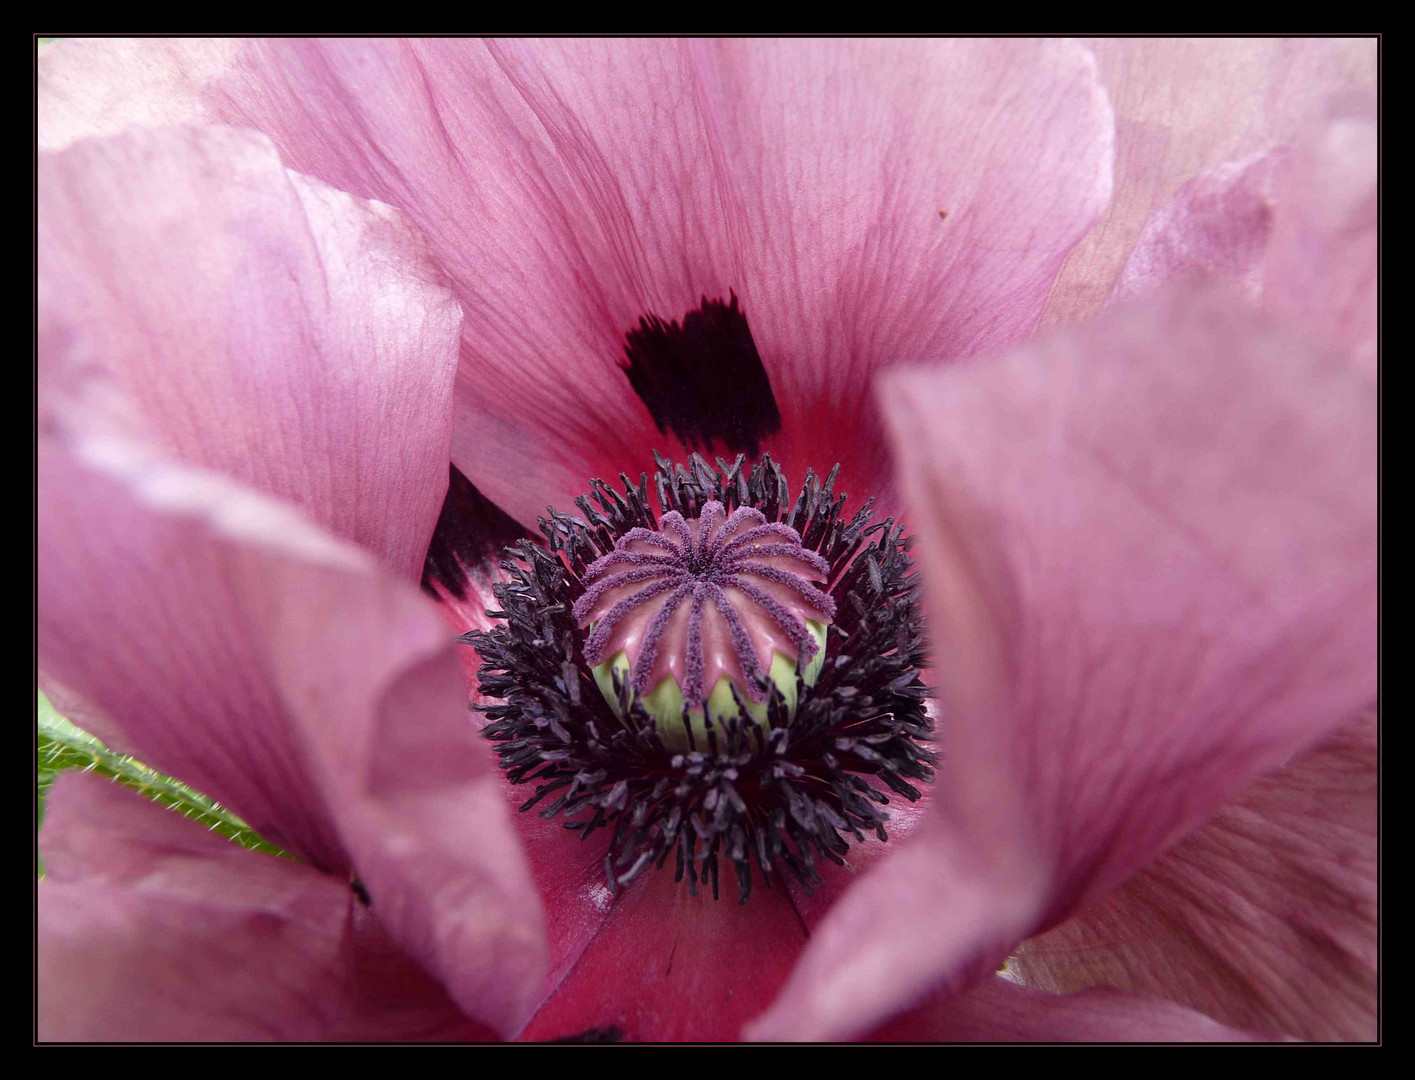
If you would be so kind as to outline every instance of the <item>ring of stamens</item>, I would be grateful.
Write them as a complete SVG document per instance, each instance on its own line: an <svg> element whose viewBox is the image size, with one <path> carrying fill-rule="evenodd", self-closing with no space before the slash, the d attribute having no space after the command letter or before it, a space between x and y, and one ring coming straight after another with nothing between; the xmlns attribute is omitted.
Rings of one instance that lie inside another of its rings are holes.
<svg viewBox="0 0 1415 1080"><path fill-rule="evenodd" d="M918 676L925 662L917 582L903 529L889 520L871 525L870 502L848 519L833 488L836 470L822 481L809 471L794 502L781 469L767 455L753 468L691 456L687 469L656 457L657 514L651 505L647 473L635 484L622 475L623 493L592 480L592 495L575 500L582 517L554 511L540 521L545 544L523 540L506 553L492 629L462 636L481 655L480 691L494 703L477 706L490 720L484 729L510 782L537 784L523 811L550 799L541 816L559 817L583 838L612 829L602 865L611 891L675 856L675 879L718 887L719 859L732 863L743 903L751 892L754 865L767 885L786 868L810 891L819 858L843 865L850 844L870 832L885 840L890 794L918 799L917 782L933 779L928 691ZM688 750L668 746L633 694L644 687L669 620L688 604L686 644L690 670L684 700L700 699L704 625L710 609L720 614L747 682L731 689L738 713L685 730ZM775 682L762 688L760 670L728 590L774 622L800 649L793 710ZM590 670L612 645L613 626L631 611L658 603L638 657L612 708ZM817 647L790 618L772 612L770 586L790 591L832 618L819 675L808 685L800 672ZM619 585L633 587L586 631L580 619ZM753 694L765 694L765 722L748 717ZM795 574L763 561L780 557L801 567Z"/></svg>

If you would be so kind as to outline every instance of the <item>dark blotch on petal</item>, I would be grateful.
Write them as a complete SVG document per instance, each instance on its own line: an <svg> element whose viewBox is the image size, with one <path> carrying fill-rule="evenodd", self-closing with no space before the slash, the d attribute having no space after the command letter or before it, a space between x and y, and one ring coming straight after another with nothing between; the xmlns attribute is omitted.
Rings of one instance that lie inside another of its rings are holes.
<svg viewBox="0 0 1415 1080"><path fill-rule="evenodd" d="M371 897L366 887L356 875L350 878L350 888L360 903L366 908L372 907Z"/></svg>
<svg viewBox="0 0 1415 1080"><path fill-rule="evenodd" d="M424 591L434 596L433 581L442 584L455 598L465 599L468 573L481 573L495 567L503 549L530 535L521 525L488 499L454 466L450 466L449 488L425 559L422 581Z"/></svg>
<svg viewBox="0 0 1415 1080"><path fill-rule="evenodd" d="M624 1033L618 1026L609 1026L604 1028L590 1028L580 1033L547 1041L553 1043L609 1044L622 1042Z"/></svg>
<svg viewBox="0 0 1415 1080"><path fill-rule="evenodd" d="M781 419L766 372L735 292L726 303L704 299L700 308L687 313L681 324L651 315L641 316L638 327L626 333L624 369L632 387L646 405L660 432L672 431L688 446L706 450L714 446L757 456L762 439L780 429Z"/></svg>

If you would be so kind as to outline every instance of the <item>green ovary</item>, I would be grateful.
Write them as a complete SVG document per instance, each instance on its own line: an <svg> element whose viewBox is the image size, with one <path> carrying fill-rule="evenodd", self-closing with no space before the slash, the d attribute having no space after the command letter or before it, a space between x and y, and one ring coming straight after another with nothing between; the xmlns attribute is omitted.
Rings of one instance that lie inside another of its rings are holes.
<svg viewBox="0 0 1415 1080"><path fill-rule="evenodd" d="M690 748L683 720L684 697L676 680L669 675L646 695L631 694L654 720L659 736L669 749L686 751ZM716 727L726 718L736 718L738 710L731 691L731 681L725 676L719 679L705 703L688 709L694 744L699 751L707 748L705 719L710 718ZM622 650L606 661L590 669L600 690L617 715L621 713L614 687L614 672L625 685L630 679L630 666L626 653ZM781 691L789 714L794 715L797 704L796 660L775 649L767 678ZM806 626L819 647L801 674L806 686L813 685L824 666L827 625L806 619ZM748 715L764 730L768 727L767 701L754 702L739 690Z"/></svg>

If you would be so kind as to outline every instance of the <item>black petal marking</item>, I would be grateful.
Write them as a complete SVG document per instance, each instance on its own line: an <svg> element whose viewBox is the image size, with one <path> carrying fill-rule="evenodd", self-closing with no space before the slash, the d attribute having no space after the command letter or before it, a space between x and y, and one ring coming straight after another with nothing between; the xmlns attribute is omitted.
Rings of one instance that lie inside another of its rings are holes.
<svg viewBox="0 0 1415 1080"><path fill-rule="evenodd" d="M728 302L704 298L700 308L687 312L681 324L651 315L641 316L638 327L626 333L624 369L631 385L645 404L661 433L673 432L688 446L706 451L714 447L757 456L763 438L780 430L781 420L769 381L746 318L733 291Z"/></svg>
<svg viewBox="0 0 1415 1080"><path fill-rule="evenodd" d="M549 1043L566 1044L615 1044L623 1041L624 1033L619 1027L611 1025L604 1028L589 1028L582 1032L569 1036L548 1040Z"/></svg>
<svg viewBox="0 0 1415 1080"><path fill-rule="evenodd" d="M675 879L718 892L719 856L730 862L742 903L751 893L754 863L766 886L787 871L809 887L818 881L817 859L843 864L850 842L870 833L886 840L888 791L913 801L934 774L933 725L920 675L925 659L918 581L903 528L889 519L871 525L870 501L850 517L833 488L837 470L822 480L809 471L795 500L780 467L768 457L751 469L717 459L718 471L694 453L686 469L656 456L657 515L647 473L635 484L622 474L623 493L592 479L592 495L575 500L581 516L554 511L540 522L544 543L519 542L502 567L507 577L492 588L500 609L495 628L461 636L481 654L480 691L498 703L476 707L490 718L485 730L511 783L537 783L522 811L546 801L540 813L587 837L603 827L613 831L603 868L611 891L673 858ZM769 525L788 526L829 569L826 589L836 609L819 678L808 687L797 670L797 709L792 716L778 687L769 687L766 729L747 717L740 695L738 716L708 727L703 740L682 754L667 749L626 682L618 683L618 716L601 695L584 660L585 634L572 613L594 566L634 529L656 530L661 516L699 517L713 501L729 514L743 505L760 512Z"/></svg>
<svg viewBox="0 0 1415 1080"><path fill-rule="evenodd" d="M366 887L357 876L351 876L350 883L351 890L362 905L366 908L372 907L371 897Z"/></svg>
<svg viewBox="0 0 1415 1080"><path fill-rule="evenodd" d="M488 499L454 466L449 466L450 476L448 491L425 560L422 579L422 590L434 596L433 582L439 583L458 599L464 599L469 572L480 574L496 565L503 549L530 535L521 525Z"/></svg>

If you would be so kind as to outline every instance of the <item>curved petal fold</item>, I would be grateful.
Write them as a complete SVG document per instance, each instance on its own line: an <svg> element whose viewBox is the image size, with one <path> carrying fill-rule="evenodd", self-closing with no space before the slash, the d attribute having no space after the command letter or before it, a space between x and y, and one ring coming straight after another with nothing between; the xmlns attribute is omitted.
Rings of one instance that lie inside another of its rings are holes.
<svg viewBox="0 0 1415 1080"><path fill-rule="evenodd" d="M1196 827L1225 798L1331 731L1375 695L1375 403L1371 385L1344 364L1207 295L1182 291L1122 310L1087 331L1042 337L1004 358L943 371L899 373L881 388L913 512L948 762L934 806L941 819L862 879L825 919L786 990L755 1033L823 1037L853 1033L919 996L927 979L959 988L1001 932L1027 937L1105 893ZM990 871L972 878L997 894L992 922L960 920L955 909L964 878L946 888L961 849ZM909 980L887 982L869 958L922 940L932 930L925 967ZM861 971L873 970L874 1008L845 1010L846 995L861 1001Z"/></svg>
<svg viewBox="0 0 1415 1080"><path fill-rule="evenodd" d="M1076 246L1048 299L1043 322L1076 321L1093 315L1106 305L1130 253L1148 223L1184 185L1206 171L1296 142L1305 132L1324 123L1331 110L1374 98L1377 75L1377 39L1371 38L1109 38L1089 41L1116 113L1115 198L1101 223Z"/></svg>
<svg viewBox="0 0 1415 1080"><path fill-rule="evenodd" d="M1307 1040L1373 1040L1377 1038L1377 749L1375 712L1370 712L1219 809L1203 827L1096 904L1025 946L1009 963L1028 985L1064 994L1101 984L1168 998L1238 1027L1281 1032Z"/></svg>
<svg viewBox="0 0 1415 1080"><path fill-rule="evenodd" d="M1191 180L1146 224L1117 281L1112 302L1123 301L1164 285L1212 277L1232 283L1243 294L1256 303L1263 292L1263 269L1273 228L1275 189L1281 184L1289 156L1284 147L1218 167Z"/></svg>
<svg viewBox="0 0 1415 1080"><path fill-rule="evenodd" d="M397 205L421 228L465 308L453 460L479 490L524 523L583 492L586 478L647 468L651 450L774 451L795 478L841 461L844 488L891 498L886 439L867 391L873 374L892 363L961 357L1005 345L1030 330L1066 253L1102 211L1110 194L1112 117L1089 53L1072 43L1011 41L282 41L248 42L233 50L206 43L152 42L132 75L122 73L127 51L103 44L61 43L42 58L43 129L57 142L76 128L111 126L112 100L103 113L75 85L72 69L88 64L131 86L136 119L182 111L268 132L287 164L346 191ZM158 107L159 90L186 104Z"/></svg>
<svg viewBox="0 0 1415 1080"><path fill-rule="evenodd" d="M900 847L878 859L823 915L812 917L808 945L770 1009L744 1029L747 1037L759 1041L834 1041L860 1037L894 1013L937 992L948 995L961 993L996 969L1037 916L1042 887L1026 866L1010 865L957 839L937 818L924 817Z"/></svg>
<svg viewBox="0 0 1415 1080"><path fill-rule="evenodd" d="M215 476L171 464L144 447L78 434L59 409L41 413L39 472L38 644L40 669L97 707L114 728L98 731L107 741L225 803L269 839L332 874L358 873L372 896L379 919L404 949L433 972L468 1013L507 1032L521 1023L539 987L542 962L539 905L506 815L494 764L466 717L465 693L447 630L432 605L360 549L334 539L291 510Z"/></svg>
<svg viewBox="0 0 1415 1080"><path fill-rule="evenodd" d="M460 310L414 229L390 207L353 198L286 169L267 138L220 126L134 129L110 138L90 139L38 159L38 244L40 351L52 384L85 404L85 420L161 447L178 460L226 474L260 491L294 503L332 531L368 547L402 573L416 580L446 489Z"/></svg>
<svg viewBox="0 0 1415 1080"><path fill-rule="evenodd" d="M95 776L68 773L59 778L49 797L42 839L48 872L39 887L38 954L38 1035L42 1041L281 1041L488 1040L495 1033L462 1015L435 981L398 951L344 882L300 864L250 852L115 784Z"/></svg>
<svg viewBox="0 0 1415 1080"><path fill-rule="evenodd" d="M1213 169L1191 180L1147 223L1116 285L1115 299L1124 299L1183 277L1210 275L1235 285L1250 301L1312 335L1318 343L1343 354L1374 378L1377 358L1378 178L1377 124L1373 115L1341 116L1320 124L1291 148L1283 147Z"/></svg>
<svg viewBox="0 0 1415 1080"><path fill-rule="evenodd" d="M958 997L943 994L872 1031L866 1038L873 1042L925 1042L996 1043L1245 1042L1265 1035L1232 1029L1205 1015L1169 1001L1100 988L1062 995L1048 993L1018 984L1004 975L989 975L967 993Z"/></svg>

